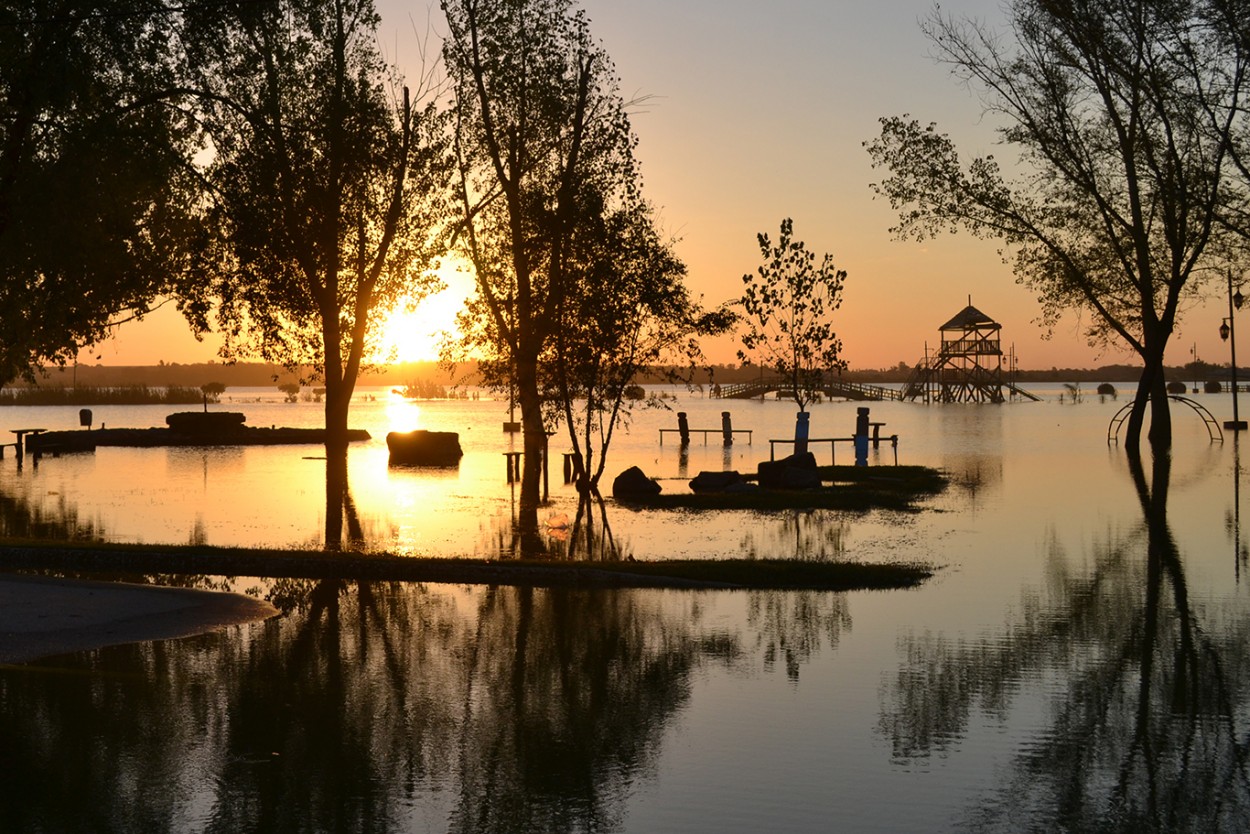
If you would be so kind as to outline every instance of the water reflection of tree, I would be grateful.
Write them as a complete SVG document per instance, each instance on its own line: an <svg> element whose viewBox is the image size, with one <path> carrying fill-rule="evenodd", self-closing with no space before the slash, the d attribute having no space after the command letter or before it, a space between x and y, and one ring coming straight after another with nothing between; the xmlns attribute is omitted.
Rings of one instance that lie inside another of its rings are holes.
<svg viewBox="0 0 1250 834"><path fill-rule="evenodd" d="M1000 487L1003 476L1002 456L964 453L944 455L941 469L948 475L949 482L953 488L966 493L973 509L977 509L977 501L983 491Z"/></svg>
<svg viewBox="0 0 1250 834"><path fill-rule="evenodd" d="M739 549L746 558L789 558L814 561L831 561L844 558L851 527L847 514L822 510L788 510L774 513L761 513L754 517L755 523L743 535Z"/></svg>
<svg viewBox="0 0 1250 834"><path fill-rule="evenodd" d="M216 636L103 650L72 660L97 674L45 674L39 665L0 677L0 815L17 830L176 830L191 812L202 831L384 831L423 814L455 831L610 830L618 827L630 782L651 768L667 723L688 699L693 668L737 655L734 638L701 631L690 611L664 611L665 594L630 592L549 591L503 588L437 593L419 586L381 586L335 582L301 582L286 589L294 606L284 617L254 626L249 640L226 640Z"/></svg>
<svg viewBox="0 0 1250 834"><path fill-rule="evenodd" d="M1089 571L1070 571L1061 547L1052 540L1047 592L1026 597L1020 617L994 642L968 643L929 635L904 639L905 661L887 695L879 727L892 741L896 757L920 759L956 743L964 735L974 709L1004 717L1024 683L1038 683L1053 695L1050 728L1035 735L1027 750L1016 756L1002 786L967 820L967 830L1226 831L1250 829L1250 770L1245 729L1237 724L1250 702L1250 667L1241 662L1250 629L1245 615L1198 610L1190 598L1181 556L1166 519L1170 461L1163 455L1154 461L1149 480L1140 458L1129 458L1130 469L1143 512L1142 527L1127 534L1109 532Z"/></svg>
<svg viewBox="0 0 1250 834"><path fill-rule="evenodd" d="M69 502L63 494L58 494L50 507L43 502L33 500L29 495L0 491L0 536L11 539L98 541L106 540L104 530L100 522L81 519L77 506Z"/></svg>
<svg viewBox="0 0 1250 834"><path fill-rule="evenodd" d="M838 646L842 633L851 629L852 621L845 593L822 591L795 591L783 593L750 591L748 605L748 623L755 632L758 647L762 649L765 669L770 671L779 660L784 665L787 675L793 682L799 679L801 666L827 646L830 651Z"/></svg>
<svg viewBox="0 0 1250 834"><path fill-rule="evenodd" d="M655 616L634 592L605 594L562 590L543 592L522 589L514 592L492 592L482 600L473 648L466 659L457 771L461 787L450 830L480 832L611 830L619 826L624 785L651 765L668 718L688 699L690 671L699 658L699 645L685 626Z"/></svg>
<svg viewBox="0 0 1250 834"><path fill-rule="evenodd" d="M579 494L577 514L572 522L566 555L570 559L581 559L595 561L614 561L624 557L612 532L607 513L606 502L597 491Z"/></svg>
<svg viewBox="0 0 1250 834"><path fill-rule="evenodd" d="M350 490L348 474L348 451L346 447L331 449L327 446L326 473L326 491L324 547L333 551L364 547L365 539L358 512ZM346 541L344 537L345 523L347 531Z"/></svg>

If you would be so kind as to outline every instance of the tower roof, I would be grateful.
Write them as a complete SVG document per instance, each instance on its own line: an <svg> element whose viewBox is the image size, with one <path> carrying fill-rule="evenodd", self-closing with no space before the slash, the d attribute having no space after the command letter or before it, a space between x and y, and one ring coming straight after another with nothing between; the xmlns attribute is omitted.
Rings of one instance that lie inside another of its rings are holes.
<svg viewBox="0 0 1250 834"><path fill-rule="evenodd" d="M940 331L953 330L962 330L976 328L988 328L999 329L1000 325L978 309L970 304L959 313L940 327Z"/></svg>

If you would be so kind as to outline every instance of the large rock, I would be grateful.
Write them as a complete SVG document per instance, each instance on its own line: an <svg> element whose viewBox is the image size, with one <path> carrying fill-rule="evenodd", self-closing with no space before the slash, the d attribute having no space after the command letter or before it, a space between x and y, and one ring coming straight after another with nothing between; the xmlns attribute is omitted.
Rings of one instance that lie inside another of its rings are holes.
<svg viewBox="0 0 1250 834"><path fill-rule="evenodd" d="M180 412L167 415L166 422L172 432L189 435L218 435L236 433L243 429L246 418L244 414L235 412Z"/></svg>
<svg viewBox="0 0 1250 834"><path fill-rule="evenodd" d="M387 443L390 454L389 465L450 466L457 466L463 454L458 437L458 433L417 430L409 432L390 432L387 436Z"/></svg>
<svg viewBox="0 0 1250 834"><path fill-rule="evenodd" d="M776 461L761 462L758 466L758 480L760 487L770 489L808 489L821 487L821 481L814 455L810 452L792 455Z"/></svg>
<svg viewBox="0 0 1250 834"><path fill-rule="evenodd" d="M650 478L637 466L633 466L619 474L613 482L613 497L620 499L657 496L663 490L657 481Z"/></svg>
<svg viewBox="0 0 1250 834"><path fill-rule="evenodd" d="M702 471L688 483L693 492L723 492L729 487L743 482L741 474L736 471Z"/></svg>

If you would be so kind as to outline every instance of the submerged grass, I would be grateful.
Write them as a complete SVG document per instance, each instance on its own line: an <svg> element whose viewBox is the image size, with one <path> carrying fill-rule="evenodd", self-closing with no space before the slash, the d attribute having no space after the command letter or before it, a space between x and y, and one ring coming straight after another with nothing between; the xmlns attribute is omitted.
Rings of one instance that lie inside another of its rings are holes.
<svg viewBox="0 0 1250 834"><path fill-rule="evenodd" d="M137 386L102 387L86 386L62 387L23 387L0 390L0 406L116 405L167 404L202 404L205 394L198 388L174 386L162 387Z"/></svg>
<svg viewBox="0 0 1250 834"><path fill-rule="evenodd" d="M845 590L906 588L918 585L934 573L932 566L900 563L875 564L767 559L678 560L649 562L594 562L421 558L372 553L103 544L67 545L42 542L12 542L0 545L0 570L77 571L95 574L167 574L427 582L555 587L653 587Z"/></svg>

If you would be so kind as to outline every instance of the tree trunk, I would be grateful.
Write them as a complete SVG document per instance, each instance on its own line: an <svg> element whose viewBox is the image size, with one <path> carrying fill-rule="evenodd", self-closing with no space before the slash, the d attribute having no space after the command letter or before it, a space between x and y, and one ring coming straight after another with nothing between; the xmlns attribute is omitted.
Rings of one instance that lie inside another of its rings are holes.
<svg viewBox="0 0 1250 834"><path fill-rule="evenodd" d="M1124 448L1131 453L1136 454L1140 453L1140 442L1146 411L1150 401L1153 379L1153 372L1146 367L1139 378L1135 394L1131 413L1127 423Z"/></svg>
<svg viewBox="0 0 1250 834"><path fill-rule="evenodd" d="M543 456L545 452L546 436L538 387L537 358L518 357L516 364L516 396L521 409L523 444L521 483L518 522L522 558L536 558L545 554L538 523L538 508L542 501L540 492L542 476Z"/></svg>
<svg viewBox="0 0 1250 834"><path fill-rule="evenodd" d="M1151 425L1149 435L1152 452L1156 457L1169 455L1172 443L1172 429L1170 415L1169 395L1166 389L1166 381L1160 361L1160 366L1154 378L1151 396Z"/></svg>
<svg viewBox="0 0 1250 834"><path fill-rule="evenodd" d="M326 395L324 411L325 427L325 447L327 456L346 453L348 444L347 437L351 389L340 382L326 378Z"/></svg>

